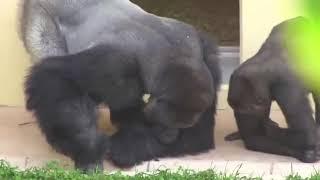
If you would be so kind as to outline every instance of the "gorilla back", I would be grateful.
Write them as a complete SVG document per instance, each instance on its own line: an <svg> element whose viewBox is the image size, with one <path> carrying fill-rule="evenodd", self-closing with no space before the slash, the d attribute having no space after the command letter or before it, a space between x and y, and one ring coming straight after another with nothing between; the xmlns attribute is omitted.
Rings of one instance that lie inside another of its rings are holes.
<svg viewBox="0 0 320 180"><path fill-rule="evenodd" d="M74 55L48 58L33 66L27 79L25 85L25 91L27 98L27 109L33 111L47 140L55 149L72 158L75 162L76 167L85 170L91 169L96 165L102 166L102 161L109 150L109 142L108 137L97 131L96 122L96 107L99 103L103 102L109 105L111 109L115 109L133 106L140 102L142 91L139 76L135 65L129 64L135 60L127 61L133 58L127 56L114 48L104 46L100 46Z"/></svg>

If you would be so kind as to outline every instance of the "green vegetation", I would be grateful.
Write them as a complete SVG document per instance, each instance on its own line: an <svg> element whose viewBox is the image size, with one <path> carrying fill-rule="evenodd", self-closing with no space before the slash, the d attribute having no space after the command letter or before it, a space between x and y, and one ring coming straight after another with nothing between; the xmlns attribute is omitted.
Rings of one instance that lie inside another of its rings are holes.
<svg viewBox="0 0 320 180"><path fill-rule="evenodd" d="M138 173L133 176L126 175L120 172L112 173L113 174L92 173L91 175L87 175L83 174L78 171L74 170L67 170L62 168L55 162L50 163L42 168L31 168L23 171L18 169L17 167L13 167L5 161L0 161L0 179L3 180L67 180L239 180L237 179L246 180L258 180L262 178L257 178L242 176L236 171L232 174L228 175L224 173L218 173L214 171L214 169L198 172L191 170L186 170L180 169L174 172L167 170L161 170L151 173Z"/></svg>
<svg viewBox="0 0 320 180"><path fill-rule="evenodd" d="M306 85L318 94L320 94L320 60L319 62L320 56L319 46L320 44L320 10L319 12L320 4L320 0L299 0L299 5L303 15L304 14L308 17L309 23L304 23L298 24L293 27L288 27L288 30L291 36L289 37L295 37L296 41L293 46L289 46L290 53L294 60L293 63L294 67ZM297 38L297 33L299 35Z"/></svg>
<svg viewBox="0 0 320 180"><path fill-rule="evenodd" d="M159 170L155 172L151 173L138 173L133 176L126 175L120 172L110 173L111 174L103 173L94 173L87 175L75 170L71 170L65 169L59 166L58 162L54 162L48 163L45 167L39 168L32 168L25 170L20 170L16 167L11 166L7 161L0 160L0 179L3 180L262 180L263 178L259 177L241 176L238 171L241 167L233 173L229 174L223 173L219 173L212 169L207 170L198 172L191 170L180 169L176 171L166 170ZM286 180L320 180L320 172L316 172L311 177L307 178L303 178L297 174L288 176Z"/></svg>

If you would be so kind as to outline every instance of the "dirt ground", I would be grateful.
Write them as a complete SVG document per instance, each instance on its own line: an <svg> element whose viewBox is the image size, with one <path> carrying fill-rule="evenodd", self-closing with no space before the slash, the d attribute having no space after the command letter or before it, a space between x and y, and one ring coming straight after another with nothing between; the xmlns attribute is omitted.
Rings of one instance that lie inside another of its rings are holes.
<svg viewBox="0 0 320 180"><path fill-rule="evenodd" d="M144 9L149 12L162 16L175 18L191 24L201 29L210 33L219 40L220 45L226 45L239 46L239 34L240 30L239 19L239 0L157 0L159 1L151 0L131 0L141 6Z"/></svg>

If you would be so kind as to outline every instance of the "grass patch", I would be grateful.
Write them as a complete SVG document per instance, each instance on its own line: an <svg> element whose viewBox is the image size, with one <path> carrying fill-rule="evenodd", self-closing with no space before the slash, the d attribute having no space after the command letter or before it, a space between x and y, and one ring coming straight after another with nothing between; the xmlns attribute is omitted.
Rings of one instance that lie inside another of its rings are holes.
<svg viewBox="0 0 320 180"><path fill-rule="evenodd" d="M133 176L126 175L120 172L112 173L94 173L89 175L83 174L76 170L68 170L64 169L56 162L52 162L41 168L32 168L24 170L20 170L16 167L11 166L7 161L0 160L0 179L3 180L68 180L259 180L263 178L258 178L243 176L239 175L238 171L233 174L228 175L224 173L219 173L211 169L204 171L197 172L192 170L180 169L174 172L170 170L159 170L152 173L138 173Z"/></svg>
<svg viewBox="0 0 320 180"><path fill-rule="evenodd" d="M291 175L286 178L288 180L320 180L320 171L315 171L315 173L309 177L305 178L299 175L300 174L295 174Z"/></svg>
<svg viewBox="0 0 320 180"><path fill-rule="evenodd" d="M218 172L213 169L209 169L205 171L196 171L184 169L179 169L176 171L168 170L160 170L153 172L144 173L140 172L132 176L123 174L122 172L108 173L95 173L88 175L82 173L76 170L71 169L65 169L60 166L57 162L49 162L46 166L39 168L31 168L24 170L20 170L16 167L12 166L4 160L0 160L0 180L262 180L264 177L258 177L242 176L238 173L240 168L233 173L229 174L223 173ZM320 171L316 171L311 177L305 178L297 174L290 175L285 179L290 180L320 180Z"/></svg>

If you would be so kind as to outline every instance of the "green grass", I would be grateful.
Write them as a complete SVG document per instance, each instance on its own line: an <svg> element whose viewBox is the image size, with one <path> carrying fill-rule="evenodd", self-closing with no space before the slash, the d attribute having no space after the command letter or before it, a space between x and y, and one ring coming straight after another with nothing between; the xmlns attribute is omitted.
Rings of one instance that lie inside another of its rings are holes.
<svg viewBox="0 0 320 180"><path fill-rule="evenodd" d="M216 172L214 169L211 169L204 171L197 172L192 170L180 169L176 171L166 170L159 170L152 173L138 173L133 176L126 175L120 172L110 174L104 173L93 173L89 175L83 174L78 171L65 169L59 166L58 162L52 162L41 168L32 168L24 170L20 170L16 167L11 166L7 161L0 160L0 179L3 180L259 180L264 178L258 177L242 176L238 173L240 168L233 173L229 174ZM287 180L320 180L320 172L316 172L311 177L307 178L303 178L298 175L291 175L287 177Z"/></svg>
<svg viewBox="0 0 320 180"><path fill-rule="evenodd" d="M52 162L41 168L32 168L25 170L20 170L16 167L11 166L10 164L5 161L0 160L0 179L3 180L67 180L239 180L237 179L246 180L257 180L262 179L252 177L240 176L236 170L233 174L228 175L224 173L218 173L212 169L204 171L197 172L190 170L180 169L174 172L170 170L161 170L151 173L138 173L133 176L126 175L120 172L110 174L104 173L93 173L89 175L83 174L78 171L74 170L67 170L60 167L57 162Z"/></svg>
<svg viewBox="0 0 320 180"><path fill-rule="evenodd" d="M291 175L286 178L288 180L320 180L320 173L318 172L316 173L314 173L311 177L305 178L304 178L297 174L295 175Z"/></svg>

